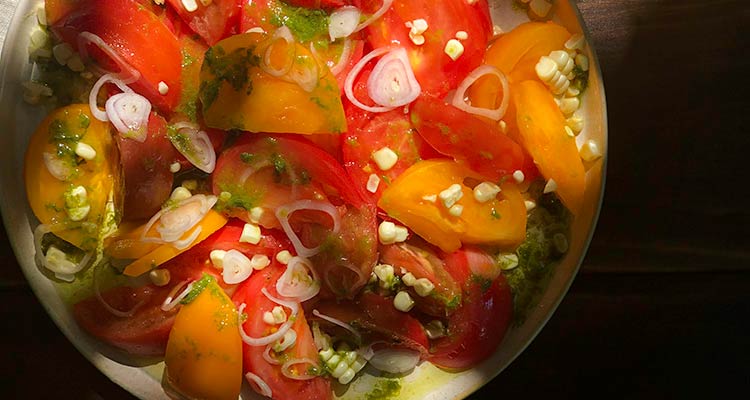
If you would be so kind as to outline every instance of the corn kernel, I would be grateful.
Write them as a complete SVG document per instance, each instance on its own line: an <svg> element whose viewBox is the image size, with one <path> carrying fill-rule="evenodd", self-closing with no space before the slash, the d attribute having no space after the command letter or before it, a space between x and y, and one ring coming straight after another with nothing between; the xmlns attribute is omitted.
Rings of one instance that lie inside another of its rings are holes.
<svg viewBox="0 0 750 400"><path fill-rule="evenodd" d="M384 147L379 150L373 152L371 157L381 170L386 171L390 169L397 163L398 159L398 155L394 151L387 147Z"/></svg>
<svg viewBox="0 0 750 400"><path fill-rule="evenodd" d="M602 157L602 153L596 141L590 139L590 140L585 141L580 150L581 157L584 161L591 162L595 161Z"/></svg>
<svg viewBox="0 0 750 400"><path fill-rule="evenodd" d="M501 191L500 187L493 183L489 182L482 182L474 188L473 193L476 200L481 203L485 203L495 198L500 191Z"/></svg>
<svg viewBox="0 0 750 400"><path fill-rule="evenodd" d="M435 288L434 284L427 278L421 278L416 280L414 287L415 290L419 296L424 297L428 296Z"/></svg>
<svg viewBox="0 0 750 400"><path fill-rule="evenodd" d="M258 225L246 223L243 228L239 241L242 242L254 244L259 244L261 237L261 231Z"/></svg>
<svg viewBox="0 0 750 400"><path fill-rule="evenodd" d="M399 291L394 298L394 307L398 310L403 312L407 312L411 310L415 303L414 301L408 293L404 291Z"/></svg>
<svg viewBox="0 0 750 400"><path fill-rule="evenodd" d="M464 47L458 40L454 39L450 39L446 44L444 50L445 54L447 54L451 59L455 61L462 55L464 51Z"/></svg>
<svg viewBox="0 0 750 400"><path fill-rule="evenodd" d="M544 188L543 193L546 194L557 191L557 184L553 179L549 179L546 184Z"/></svg>
<svg viewBox="0 0 750 400"><path fill-rule="evenodd" d="M77 142L75 149L75 153L82 158L86 160L93 160L96 156L96 152L94 148L87 144L82 142Z"/></svg>

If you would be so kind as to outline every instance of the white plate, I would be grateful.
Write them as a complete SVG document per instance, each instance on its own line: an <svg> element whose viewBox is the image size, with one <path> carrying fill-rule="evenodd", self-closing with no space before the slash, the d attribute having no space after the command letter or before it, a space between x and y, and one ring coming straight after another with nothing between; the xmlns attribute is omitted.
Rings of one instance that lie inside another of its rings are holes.
<svg viewBox="0 0 750 400"><path fill-rule="evenodd" d="M42 5L42 0L20 0L7 34L0 64L0 122L4 131L0 138L0 205L7 232L18 260L33 290L48 313L62 331L81 353L113 381L142 399L167 399L160 385L162 363L154 363L129 357L91 338L77 326L68 307L60 298L53 283L39 271L34 262L33 229L37 222L27 203L22 175L23 158L30 135L45 115L41 108L28 106L22 100L21 82L30 79L32 68L28 61L29 33L36 24L35 10ZM456 374L444 372L425 362L410 375L403 379L400 398L413 399L450 399L466 397L501 372L533 339L549 318L567 291L585 255L598 217L604 186L604 172L606 168L607 131L605 99L599 67L593 50L588 46L591 68L589 87L583 98L583 110L587 125L577 140L579 144L590 137L598 142L606 156L587 173L587 184L583 212L573 223L570 249L564 260L557 267L546 291L523 325L512 329L492 357L471 370ZM495 23L506 31L527 20L525 12L513 10L512 0L490 1ZM584 32L579 14L569 2L558 0L556 21L562 24L572 32ZM350 387L343 397L356 398L369 391L374 379L366 375ZM246 389L242 398L261 398Z"/></svg>

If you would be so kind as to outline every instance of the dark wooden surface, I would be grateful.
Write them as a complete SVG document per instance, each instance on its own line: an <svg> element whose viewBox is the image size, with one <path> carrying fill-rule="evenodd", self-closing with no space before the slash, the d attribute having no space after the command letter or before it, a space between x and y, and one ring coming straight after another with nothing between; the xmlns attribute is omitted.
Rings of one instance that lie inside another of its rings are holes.
<svg viewBox="0 0 750 400"><path fill-rule="evenodd" d="M605 202L598 228L583 269L552 319L528 349L504 372L472 398L536 398L547 394L559 398L681 398L745 396L750 384L750 214L746 202L748 191L747 165L750 134L750 1L741 0L583 0L578 2L593 37L602 67L607 92L609 116L609 165ZM0 398L131 399L129 395L92 367L63 337L42 309L22 277L3 232L0 241L0 305Z"/></svg>

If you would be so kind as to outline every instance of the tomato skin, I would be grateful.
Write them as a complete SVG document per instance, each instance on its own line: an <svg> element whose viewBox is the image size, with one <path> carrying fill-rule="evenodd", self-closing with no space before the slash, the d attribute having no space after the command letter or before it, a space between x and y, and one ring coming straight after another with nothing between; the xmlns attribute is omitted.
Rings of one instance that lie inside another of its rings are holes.
<svg viewBox="0 0 750 400"><path fill-rule="evenodd" d="M385 297L366 290L358 296L354 302L340 302L326 301L316 304L314 308L323 314L362 328L366 341L390 340L419 352L424 357L428 356L429 342L423 327L419 321L410 314L395 310L392 297Z"/></svg>
<svg viewBox="0 0 750 400"><path fill-rule="evenodd" d="M392 245L380 246L380 258L382 262L393 266L397 270L402 268L413 275L416 279L425 278L430 280L436 287L428 297L420 297L412 288L408 289L416 303L417 308L422 312L433 316L442 317L451 314L460 303L461 297L461 289L454 279L447 271L444 263L434 252L430 251L425 243L419 243L419 246L409 243L401 243Z"/></svg>
<svg viewBox="0 0 750 400"><path fill-rule="evenodd" d="M528 181L538 175L531 158L522 147L500 131L496 125L487 123L472 115L447 104L442 100L429 96L421 96L411 105L411 120L422 138L439 152L466 163L470 168L494 182L500 182L503 177L510 175L517 170L521 170Z"/></svg>
<svg viewBox="0 0 750 400"><path fill-rule="evenodd" d="M191 12L186 9L180 0L167 0L168 3L192 30L199 35L211 46L223 38L235 33L238 22L241 0L214 0L208 5L204 5L201 1L197 1L197 10Z"/></svg>
<svg viewBox="0 0 750 400"><path fill-rule="evenodd" d="M407 49L412 68L422 88L423 93L441 97L453 89L473 70L480 65L488 42L492 34L492 25L487 0L479 0L471 4L465 0L395 0L387 13L368 27L368 40L373 48L389 46L396 42ZM405 27L405 23L422 18L428 22L428 29L424 32L425 43L419 46L415 45L408 36L410 30ZM443 51L448 40L454 39L456 31L464 31L468 33L468 39L461 42L464 48L463 54L454 61ZM381 0L369 1L363 1L368 11L373 12L381 5Z"/></svg>
<svg viewBox="0 0 750 400"><path fill-rule="evenodd" d="M65 209L65 193L73 186L83 186L87 191L87 202L90 208L83 222L93 223L98 228L92 231L84 229L80 226L56 231L56 235L74 245L87 251L95 250L99 229L104 221L109 194L114 192L116 206L120 207L118 186L120 174L118 163L118 153L113 137L111 125L95 119L91 114L89 106L84 104L73 104L52 111L39 125L31 138L25 155L24 166L24 179L29 205L41 223L61 227L72 221ZM71 172L65 181L55 178L44 164L44 152L52 155L70 168ZM74 153L74 142L82 142L92 147L97 155L91 160L81 161Z"/></svg>
<svg viewBox="0 0 750 400"><path fill-rule="evenodd" d="M170 170L170 165L178 158L178 154L166 135L167 131L166 120L153 112L149 117L147 139L142 143L132 139L124 138L120 135L115 135L120 151L120 161L122 166L125 192L123 219L139 219L148 218L155 214L169 197L171 193L174 175Z"/></svg>
<svg viewBox="0 0 750 400"><path fill-rule="evenodd" d="M342 166L329 154L306 141L289 135L255 135L247 137L219 156L216 169L212 177L213 194L219 195L224 191L232 193L233 198L247 200L239 203L230 203L226 211L244 219L248 219L246 211L257 206L268 209L272 215L278 206L303 198L318 198L327 194L339 198L345 203L356 209L366 206L369 202L361 189L353 185ZM271 227L276 226L275 217L261 224ZM291 181L296 182L296 197L292 195ZM245 178L246 186L239 186L235 183ZM306 176L309 182L298 182L302 176ZM265 187L253 186L251 182L262 183ZM243 177L246 171L250 171L248 177ZM279 171L277 171L274 162L278 163ZM297 176L291 179L286 175Z"/></svg>
<svg viewBox="0 0 750 400"><path fill-rule="evenodd" d="M275 399L330 399L332 394L329 381L319 376L309 380L295 380L285 377L281 372L281 365L272 365L262 357L266 346L250 346L243 343L243 372L253 372L269 385ZM248 317L243 326L247 334L252 337L259 337L269 334L269 325L263 322L263 313L271 310L277 305L261 293L261 289L265 288L272 296L278 297L275 286L278 279L284 271L284 266L274 260L271 265L260 271L256 271L247 281L243 282L231 298L238 307L243 303L247 306L244 311ZM300 308L297 319L292 327L297 333L297 340L293 346L283 353L290 358L307 358L318 361L318 354L312 338L312 334L304 316L304 311ZM290 310L285 307L285 312L289 315Z"/></svg>
<svg viewBox="0 0 750 400"><path fill-rule="evenodd" d="M313 9L316 8L332 9L353 3L351 0L287 0L288 4L300 7L304 7Z"/></svg>
<svg viewBox="0 0 750 400"><path fill-rule="evenodd" d="M439 367L451 370L462 370L470 368L492 355L502 340L512 319L512 296L510 288L502 274L493 280L475 275L469 269L466 252L459 251L446 255L444 259L449 271L457 281L462 282L464 299L461 306L448 318L448 336L437 340L430 350L429 361Z"/></svg>
<svg viewBox="0 0 750 400"><path fill-rule="evenodd" d="M376 200L395 178L412 165L421 159L422 150L425 146L424 141L413 129L408 116L400 108L389 112L377 115L368 123L361 127L356 127L344 135L342 147L345 167L352 179L364 189L370 177L373 173L381 179L376 191L370 195ZM372 154L386 147L398 154L398 159L395 165L386 171L382 171L372 159Z"/></svg>
<svg viewBox="0 0 750 400"><path fill-rule="evenodd" d="M130 85L136 92L147 98L158 108L165 111L171 111L179 101L181 90L180 74L182 57L178 40L160 18L134 0L108 0L106 8L97 0L81 0L73 11L68 13L51 27L52 31L67 43L76 48L78 36L81 32L90 32L99 36L123 58L127 63L140 72L140 79ZM111 62L101 51L92 51L91 54L101 65L109 66ZM166 95L159 94L158 85L160 81L166 83L169 89Z"/></svg>

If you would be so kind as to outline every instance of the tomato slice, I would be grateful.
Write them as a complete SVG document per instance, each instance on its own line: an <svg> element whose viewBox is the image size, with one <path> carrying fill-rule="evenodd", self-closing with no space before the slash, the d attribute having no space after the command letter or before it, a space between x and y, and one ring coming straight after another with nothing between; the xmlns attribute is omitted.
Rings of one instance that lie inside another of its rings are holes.
<svg viewBox="0 0 750 400"><path fill-rule="evenodd" d="M509 326L512 315L512 297L510 288L502 274L494 280L472 273L469 266L466 251L460 250L444 257L448 270L455 279L463 284L463 300L461 305L448 319L448 336L435 341L430 351L429 361L442 368L453 370L461 370L470 368L492 355L502 340Z"/></svg>
<svg viewBox="0 0 750 400"><path fill-rule="evenodd" d="M375 48L390 46L394 43L398 43L407 49L411 65L424 93L441 97L453 89L473 70L480 65L489 39L492 34L492 25L487 0L480 0L472 2L464 0L395 0L390 8L383 16L368 27L368 42ZM429 25L423 36L425 40L423 44L417 45L409 37L410 30L404 24L419 19L425 19ZM456 40L456 34L459 30L467 33L468 39L460 41L464 52L454 60L446 54L445 47L448 40ZM364 0L364 9L373 12L382 4L382 0Z"/></svg>
<svg viewBox="0 0 750 400"><path fill-rule="evenodd" d="M112 48L129 64L141 74L140 79L130 85L134 90L147 98L157 107L170 112L179 102L181 91L180 71L182 59L178 40L160 18L134 0L108 0L105 7L100 1L82 0L77 3L76 8L57 21L51 28L54 33L75 48L78 48L78 35L83 32L90 32L97 35ZM111 68L112 60L92 45L88 45L89 54L101 65ZM164 82L170 89L163 96L159 91L159 82Z"/></svg>
<svg viewBox="0 0 750 400"><path fill-rule="evenodd" d="M422 148L426 147L423 140L413 129L409 118L402 110L398 109L377 116L362 127L355 128L344 135L342 147L345 168L354 181L363 188L367 188L371 175L375 175L379 181L374 193L368 190L376 200L395 178L412 165L421 159ZM394 165L386 170L381 170L373 158L373 153L385 148L393 152L399 157Z"/></svg>
<svg viewBox="0 0 750 400"><path fill-rule="evenodd" d="M453 157L457 160L465 163L472 169L494 182L499 183L505 177L520 169L528 181L539 175L532 160L521 146L500 131L496 125L490 124L468 113L454 107L437 98L428 96L420 96L411 106L411 120L421 137L440 153Z"/></svg>
<svg viewBox="0 0 750 400"><path fill-rule="evenodd" d="M354 303L348 302L337 303L328 300L315 305L316 309L323 314L340 320L347 323L360 330L364 335L364 339L369 342L384 340L390 341L392 345L401 345L420 352L424 358L428 353L429 343L425 331L421 323L411 314L399 311L393 306L393 297L386 297L367 291L360 294Z"/></svg>
<svg viewBox="0 0 750 400"><path fill-rule="evenodd" d="M396 270L403 269L410 273L417 279L425 278L434 284L435 288L427 297L420 297L413 289L409 289L418 309L426 314L443 317L452 313L461 302L461 288L447 271L444 263L437 255L427 249L427 245L422 242L420 246L404 243L392 245L380 246L381 262L394 266Z"/></svg>
<svg viewBox="0 0 750 400"><path fill-rule="evenodd" d="M231 195L230 199L219 204L229 214L248 220L247 212L255 207L262 207L268 216L261 220L261 224L268 227L279 227L273 214L278 206L300 199L325 199L327 195L338 197L345 203L357 208L363 207L367 202L364 194L350 181L343 168L333 157L324 151L302 140L284 136L255 136L243 143L239 143L220 155L212 180L213 193L219 196L225 192Z"/></svg>
<svg viewBox="0 0 750 400"><path fill-rule="evenodd" d="M179 155L167 137L167 125L165 119L153 112L149 117L147 138L143 143L119 135L115 135L120 151L120 161L122 166L125 192L124 203L123 219L139 219L148 218L155 214L169 197L171 193L174 175L170 170L170 165L177 159Z"/></svg>
<svg viewBox="0 0 750 400"><path fill-rule="evenodd" d="M330 381L319 376L308 380L297 380L286 377L282 372L283 361L307 359L315 364L300 364L293 370L301 375L306 374L307 367L312 366L319 369L318 353L301 307L297 317L292 327L298 336L294 345L280 354L273 354L282 363L278 365L271 364L264 358L265 346L250 346L243 343L243 372L250 372L260 377L270 388L274 399L327 399L331 397ZM278 297L275 287L276 282L284 271L284 267L274 260L271 266L256 272L240 286L232 298L236 305L246 304L245 312L248 318L243 325L246 333L252 337L261 337L272 333L273 327L263 321L263 315L266 311L271 312L277 304L269 299L260 292L264 288L273 296ZM290 315L290 309L285 308L286 315Z"/></svg>
<svg viewBox="0 0 750 400"><path fill-rule="evenodd" d="M238 22L240 1L236 0L214 0L210 2L196 1L197 9L192 11L187 10L182 0L166 0L169 4L190 27L193 31L199 35L211 46L223 38L236 32L236 26Z"/></svg>

